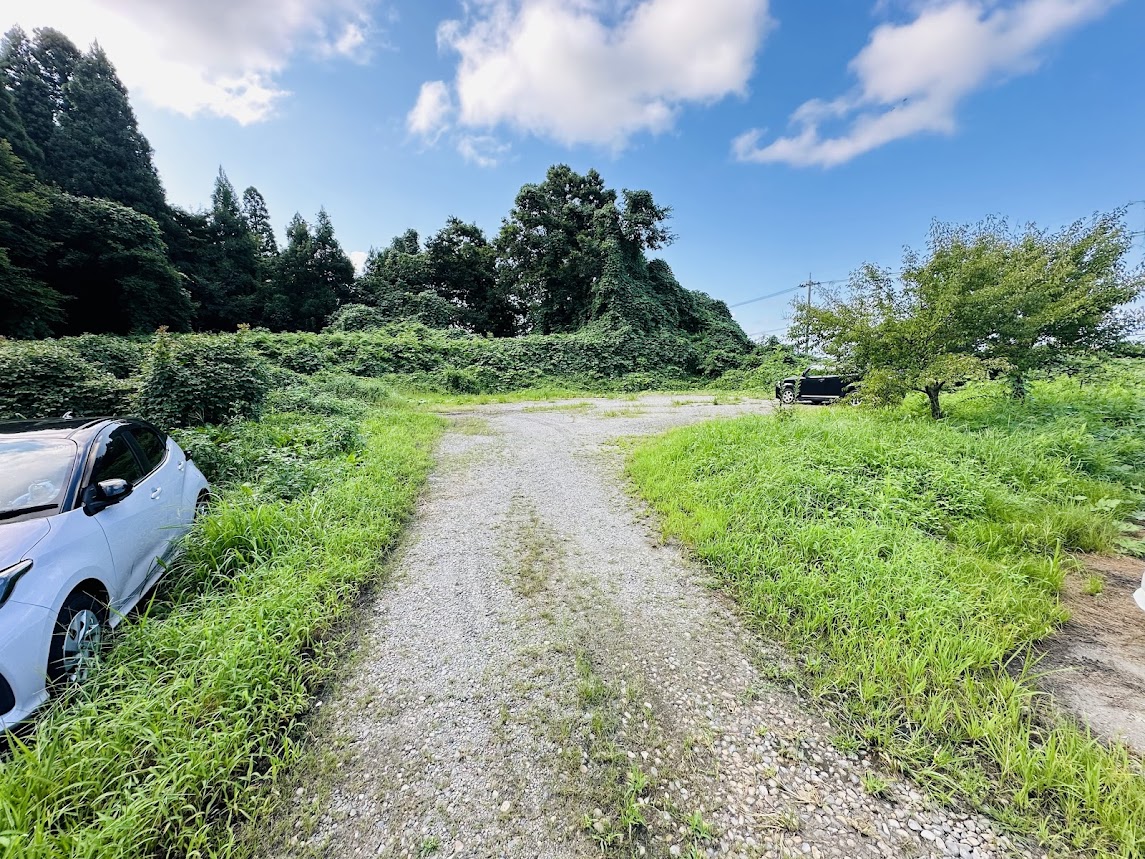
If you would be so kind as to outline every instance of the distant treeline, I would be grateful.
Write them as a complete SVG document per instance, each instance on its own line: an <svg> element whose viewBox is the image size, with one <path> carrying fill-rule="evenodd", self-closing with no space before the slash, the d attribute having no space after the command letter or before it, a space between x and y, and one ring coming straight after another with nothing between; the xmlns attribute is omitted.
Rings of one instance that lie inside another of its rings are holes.
<svg viewBox="0 0 1145 859"><path fill-rule="evenodd" d="M722 302L680 287L666 263L646 256L674 239L665 225L671 210L656 204L649 192L609 190L594 169L583 176L562 165L550 168L544 182L523 186L497 237L488 238L478 226L453 218L424 242L412 229L370 255L360 276L337 241L329 216L321 210L311 225L296 213L286 229L286 247L279 247L264 198L254 186L239 194L220 168L208 211L189 212L168 203L153 162L151 146L139 129L125 89L103 49L96 44L84 53L56 29L36 29L31 37L17 26L4 35L0 50L0 335L27 338L94 333L134 333L157 329L219 331L246 324L276 331L366 328L401 320L495 336L575 332L588 325L642 334L671 331L716 351L742 354L749 342Z"/></svg>

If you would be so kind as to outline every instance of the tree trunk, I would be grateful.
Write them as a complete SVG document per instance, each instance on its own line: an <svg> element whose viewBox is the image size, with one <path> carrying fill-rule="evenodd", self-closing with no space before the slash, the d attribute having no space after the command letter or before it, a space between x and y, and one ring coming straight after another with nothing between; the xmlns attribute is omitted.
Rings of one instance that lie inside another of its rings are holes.
<svg viewBox="0 0 1145 859"><path fill-rule="evenodd" d="M924 389L929 401L932 418L936 420L942 419L944 415L940 406L939 395L942 388L941 384L926 385Z"/></svg>
<svg viewBox="0 0 1145 859"><path fill-rule="evenodd" d="M1011 389L1011 396L1017 400L1024 400L1027 392L1024 377L1019 373L1010 377Z"/></svg>

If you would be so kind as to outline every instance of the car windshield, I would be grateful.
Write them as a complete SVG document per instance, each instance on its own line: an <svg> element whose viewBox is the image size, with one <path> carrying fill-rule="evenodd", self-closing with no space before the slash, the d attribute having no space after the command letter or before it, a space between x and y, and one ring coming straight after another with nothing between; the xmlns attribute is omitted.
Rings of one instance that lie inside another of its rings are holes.
<svg viewBox="0 0 1145 859"><path fill-rule="evenodd" d="M76 454L76 445L71 441L59 440L9 439L0 441L0 520L28 513L52 510L60 506Z"/></svg>

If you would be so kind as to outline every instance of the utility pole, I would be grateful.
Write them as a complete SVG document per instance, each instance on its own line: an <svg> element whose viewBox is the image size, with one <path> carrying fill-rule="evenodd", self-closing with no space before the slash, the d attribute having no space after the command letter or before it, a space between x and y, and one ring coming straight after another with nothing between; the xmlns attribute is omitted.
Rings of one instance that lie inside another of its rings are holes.
<svg viewBox="0 0 1145 859"><path fill-rule="evenodd" d="M807 287L806 315L805 338L805 346L804 350L805 354L809 354L810 341L811 319L810 315L811 311L811 302L812 274L809 272Z"/></svg>

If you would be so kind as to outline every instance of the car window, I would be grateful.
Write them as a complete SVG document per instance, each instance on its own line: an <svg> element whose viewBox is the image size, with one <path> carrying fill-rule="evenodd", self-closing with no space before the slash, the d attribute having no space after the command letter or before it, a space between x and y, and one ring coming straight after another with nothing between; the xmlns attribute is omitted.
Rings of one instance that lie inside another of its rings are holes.
<svg viewBox="0 0 1145 859"><path fill-rule="evenodd" d="M128 441L128 431L126 427L120 427L112 431L107 440L103 442L94 467L91 482L93 484L110 479L123 479L134 485L144 474Z"/></svg>
<svg viewBox="0 0 1145 859"><path fill-rule="evenodd" d="M10 518L32 508L43 510L60 505L77 452L76 445L70 441L14 439L0 442L0 519Z"/></svg>
<svg viewBox="0 0 1145 859"><path fill-rule="evenodd" d="M166 453L166 445L164 440L155 432L145 427L139 426L133 426L129 430L137 443L144 456L146 473L149 473L159 466Z"/></svg>

